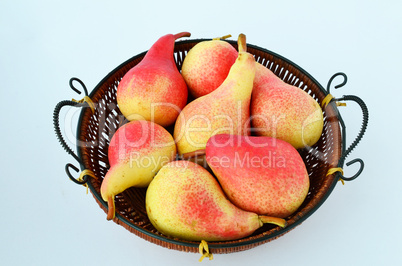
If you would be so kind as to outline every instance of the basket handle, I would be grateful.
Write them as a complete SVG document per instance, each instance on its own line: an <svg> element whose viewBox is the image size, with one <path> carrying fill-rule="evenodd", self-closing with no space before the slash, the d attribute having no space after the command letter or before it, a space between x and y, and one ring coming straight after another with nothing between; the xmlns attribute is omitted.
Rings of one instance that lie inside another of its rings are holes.
<svg viewBox="0 0 402 266"><path fill-rule="evenodd" d="M361 107L362 111L363 117L362 125L359 133L355 139L346 150L343 148L342 156L340 157L338 165L341 168L346 158L358 144L361 140L367 128L369 115L367 106L362 99L356 96L352 95L347 95L340 98L333 100L338 101L353 101L357 103ZM363 170L364 166L364 160L358 158L346 163L346 167L359 161L360 165L360 168L356 174L351 177L347 177L341 176L342 180L349 181L353 180L359 176ZM341 123L343 130L342 129L343 138L346 139L346 127L343 120L339 115L339 119Z"/></svg>
<svg viewBox="0 0 402 266"><path fill-rule="evenodd" d="M71 180L77 184L82 185L86 184L88 180L87 175L84 176L83 180L80 180L73 177L69 169L71 168L76 172L78 173L79 171L79 169L72 164L68 163L65 167L65 170L68 176Z"/></svg>
<svg viewBox="0 0 402 266"><path fill-rule="evenodd" d="M61 109L65 106L76 106L80 104L78 103L67 100L65 100L60 102L55 106L53 117L53 122L56 135L61 145L67 152L69 154L81 164L81 160L79 158L72 150L68 145L64 139L61 132L59 121L59 116Z"/></svg>
<svg viewBox="0 0 402 266"><path fill-rule="evenodd" d="M81 107L88 107L92 108L92 106L87 102L71 100L65 100L58 103L55 107L53 115L53 123L55 132L58 139L61 145L78 163L82 165L82 162L78 156L73 151L66 142L61 132L60 125L59 117L61 109L66 106ZM69 82L70 88L76 92L76 93L81 94L81 92L74 86L73 82L76 81L81 85L84 91L86 97L88 97L88 92L84 83L80 79L72 77ZM67 164L65 169L68 176L71 178L71 175L68 170L71 164Z"/></svg>
<svg viewBox="0 0 402 266"><path fill-rule="evenodd" d="M355 139L349 147L345 150L345 145L343 145L342 150L342 154L340 158L338 163L338 167L342 168L346 158L351 152L358 144L361 140L367 128L369 115L367 106L362 99L356 96L352 95L347 95L340 98L332 98L329 103L338 103L341 101L353 101L359 105L362 111L363 117L362 125L359 133ZM350 177L344 177L342 173L338 172L342 180L346 181L350 181L356 179L362 172L364 168L364 162L361 158L357 158L346 163L346 167L358 162L360 163L360 167L357 173ZM339 76L343 76L344 80L341 84L335 86L335 89L339 88L345 85L347 81L347 77L345 73L340 72L333 75L330 79L328 83L327 88L328 95L330 95L330 86L335 77ZM339 121L342 127L342 139L346 141L346 126L340 114L338 114Z"/></svg>

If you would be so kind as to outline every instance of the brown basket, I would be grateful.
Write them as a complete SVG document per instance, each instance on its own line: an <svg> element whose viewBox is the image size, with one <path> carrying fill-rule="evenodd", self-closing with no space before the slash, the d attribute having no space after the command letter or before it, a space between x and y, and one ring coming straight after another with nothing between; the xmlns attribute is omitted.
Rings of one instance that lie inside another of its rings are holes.
<svg viewBox="0 0 402 266"><path fill-rule="evenodd" d="M75 180L69 172L69 167L79 170L69 163L66 170L71 179L76 182L82 184L86 182L99 206L107 213L107 203L103 201L100 195L100 189L102 180L108 170L108 144L115 131L125 120L118 108L116 101L116 90L119 82L126 72L141 61L146 51L128 60L109 73L94 89L89 96L96 107L94 113L88 108L84 108L81 112L77 130L77 145L78 155L75 155L62 138L58 122L58 116L61 108L66 105L89 107L86 103L74 103L70 101L60 102L56 107L54 117L56 132L63 146L80 164L82 170L86 169L90 170L95 174L96 178L86 175L83 180ZM338 112L336 105L331 103L324 110L324 128L321 138L315 146L299 151L307 167L310 179L310 191L302 206L294 214L287 218L288 226L284 229L269 224L265 225L249 236L239 240L208 243L210 251L214 253L228 253L246 250L273 240L288 232L300 224L320 206L330 194L339 179L340 173L326 175L329 169L343 166L343 161L346 156L344 140L345 133L341 127L343 123ZM147 216L145 208L145 200L146 188L131 188L116 196L116 217L113 221L136 235L151 242L167 248L189 252L198 252L200 242L188 241L167 237L158 232L152 225ZM265 49L248 44L247 51L256 56L256 60L270 69L279 77L288 83L299 87L308 92L320 105L328 93L316 80L300 67L283 57ZM188 51L197 43L207 39L196 39L176 42L174 54L179 71ZM80 82L87 94L84 84L77 79L71 79L70 86L77 91L72 84L74 80ZM232 41L228 41L236 48L238 43Z"/></svg>

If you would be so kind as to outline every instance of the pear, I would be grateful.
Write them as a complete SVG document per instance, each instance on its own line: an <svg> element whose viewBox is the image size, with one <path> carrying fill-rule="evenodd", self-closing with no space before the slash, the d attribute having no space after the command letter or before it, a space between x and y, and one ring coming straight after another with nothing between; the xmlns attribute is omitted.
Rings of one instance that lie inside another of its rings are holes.
<svg viewBox="0 0 402 266"><path fill-rule="evenodd" d="M108 147L108 157L110 168L106 174L102 182L100 192L104 201L108 202L108 212L107 219L110 220L115 217L115 210L114 197L118 194L131 187L147 187L155 175L161 167L175 158L176 154L176 147L172 136L166 129L159 125L149 121L143 120L129 122L118 129L113 136Z"/></svg>
<svg viewBox="0 0 402 266"><path fill-rule="evenodd" d="M274 137L281 139L290 143L297 149L303 148L307 146L313 146L320 138L323 128L323 114L321 108L316 100L306 92L299 88L288 84L283 81L267 68L256 62L256 72L254 81L254 85L251 103L251 113L252 117L251 122L256 135Z"/></svg>
<svg viewBox="0 0 402 266"><path fill-rule="evenodd" d="M202 41L198 43L190 49L183 62L181 72L191 94L196 98L206 95L218 88L226 78L231 68L238 56L237 50L230 44L223 39L230 37L230 35L219 38L217 38L207 41Z"/></svg>
<svg viewBox="0 0 402 266"><path fill-rule="evenodd" d="M166 127L174 123L179 113L187 102L188 91L186 83L178 70L173 56L175 40L182 37L187 37L191 34L187 32L183 32L175 35L168 34L158 39L152 46L141 61L124 75L117 88L117 102L120 110L125 117L129 120L146 120L151 121Z"/></svg>
<svg viewBox="0 0 402 266"><path fill-rule="evenodd" d="M232 66L228 75L224 81L216 90L189 103L182 111L178 117L174 129L174 137L177 144L178 152L180 155L201 149L205 149L206 142L212 135L220 133L228 133L245 135L249 134L250 128L249 117L250 119L250 102L255 72L255 60L252 54L246 52L246 42L244 34L240 34L238 39L239 47L238 57Z"/></svg>
<svg viewBox="0 0 402 266"><path fill-rule="evenodd" d="M291 145L284 141L270 137L243 136L239 136L227 134L219 134L210 138L205 151L208 164L217 178L229 200L235 205L241 209L263 215L273 216L283 218L287 217L296 211L301 205L307 196L309 189L309 176L307 170L303 161L297 150Z"/></svg>
<svg viewBox="0 0 402 266"><path fill-rule="evenodd" d="M265 223L270 223L285 227L287 222L283 219L265 216L259 216L254 213L241 210L232 204L225 196L221 188L216 180L207 170L195 163L183 160L171 162L162 167L149 186L146 193L146 208L147 214L151 222L158 231L168 236L184 240L195 241L221 241L239 239L247 236L251 234Z"/></svg>

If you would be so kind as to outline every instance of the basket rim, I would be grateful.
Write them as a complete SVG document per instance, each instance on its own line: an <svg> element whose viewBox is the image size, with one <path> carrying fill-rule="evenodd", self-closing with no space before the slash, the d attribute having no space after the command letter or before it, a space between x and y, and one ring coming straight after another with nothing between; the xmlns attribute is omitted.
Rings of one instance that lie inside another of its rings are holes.
<svg viewBox="0 0 402 266"><path fill-rule="evenodd" d="M338 179L334 178L326 193L325 193L320 201L295 222L268 235L264 236L258 238L240 242L230 241L230 243L212 242L207 243L211 249L226 249L238 247L245 247L274 239L290 231L302 223L316 211L317 211L327 199L337 184ZM169 238L162 235L155 234L140 227L130 222L123 216L116 212L116 219L141 233L160 241L164 241L175 245L199 249L198 248L200 244L183 240ZM304 69L297 64L281 55L262 47L247 43L247 47L249 47L269 54L291 65L314 82L314 83L325 96L329 94L318 81ZM109 72L94 88L90 93L88 97L92 98L96 92L103 84L107 80L128 63L144 56L149 51L147 50L129 58ZM102 205L104 209L107 209L107 203L102 199L101 195L97 193L89 178L88 186L95 199ZM195 39L189 39L176 41L175 45L198 43L198 42L212 40L211 38L199 38ZM81 128L83 121L84 113L87 111L85 107L81 111L77 125L77 136L81 136ZM333 105L329 105L327 108L332 108L338 119L339 124L342 119L337 107ZM340 158L344 154L346 141L343 135L340 140L341 142L341 151ZM78 142L76 143L77 154L82 162L82 152ZM233 45L237 45L237 41L225 39L225 41ZM343 167L343 162L338 161L338 167ZM81 170L85 170L85 165L80 163ZM340 128L343 133L344 129Z"/></svg>

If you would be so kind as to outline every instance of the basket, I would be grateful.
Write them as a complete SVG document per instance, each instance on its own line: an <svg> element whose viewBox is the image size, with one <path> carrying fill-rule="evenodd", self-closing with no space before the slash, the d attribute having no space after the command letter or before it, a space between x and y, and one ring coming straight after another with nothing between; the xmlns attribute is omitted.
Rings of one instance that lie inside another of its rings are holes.
<svg viewBox="0 0 402 266"><path fill-rule="evenodd" d="M299 225L319 208L330 194L339 180L350 181L357 177L363 169L364 165L362 159L356 159L346 164L360 162L360 169L353 177L344 177L341 171L346 157L358 143L366 130L368 119L368 110L361 98L351 95L336 99L329 92L333 79L338 76L343 76L344 81L334 88L340 87L346 84L346 75L342 73L337 73L329 80L327 89L323 88L313 77L300 67L282 56L258 46L247 44L247 51L255 56L256 61L271 69L275 74L287 83L294 85L307 92L319 103L323 104L324 126L321 138L313 147L309 147L299 151L306 165L310 179L310 190L302 206L293 214L287 218L288 226L284 228L267 224L260 228L251 235L242 239L230 241L214 242L208 243L210 253L230 253L246 250L268 242L285 234ZM131 58L117 67L104 78L89 94L83 82L76 78L70 79L70 87L78 93L82 93L73 84L79 82L86 95L82 101L61 101L55 107L53 120L56 134L63 148L77 160L83 172L79 178L74 178L70 170L80 171L71 163L66 165L66 171L71 180L79 184L87 185L90 191L101 208L107 213L107 203L102 200L100 193L101 182L109 168L107 154L109 142L114 133L125 121L124 117L119 110L116 101L116 92L118 84L127 71L140 62L146 53L146 51ZM116 196L115 200L116 216L113 221L122 226L132 233L148 241L167 248L188 252L199 252L200 242L171 238L161 234L151 224L147 216L145 208L145 200L146 188L131 188ZM361 106L363 117L363 121L360 133L349 147L345 148L346 136L346 131L344 123L338 110L339 103L345 101L353 101ZM67 145L61 133L59 122L60 110L65 106L82 107L77 127L77 154ZM199 42L211 39L195 39L175 42L174 56L179 70L188 51ZM91 106L85 100L86 96L90 98L95 106ZM226 40L231 44L237 49L237 42Z"/></svg>

